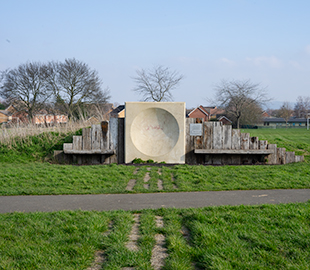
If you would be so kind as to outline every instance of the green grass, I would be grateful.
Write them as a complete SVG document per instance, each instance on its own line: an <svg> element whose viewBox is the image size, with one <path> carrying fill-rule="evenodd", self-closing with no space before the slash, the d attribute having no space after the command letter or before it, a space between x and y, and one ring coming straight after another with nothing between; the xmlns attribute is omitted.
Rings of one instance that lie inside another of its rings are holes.
<svg viewBox="0 0 310 270"><path fill-rule="evenodd" d="M89 264L93 261L94 252L102 247L102 242L104 238L103 234L107 229L110 216L104 212L61 211L53 213L30 213L26 214L22 213L6 214L0 215L0 269L86 269Z"/></svg>
<svg viewBox="0 0 310 270"><path fill-rule="evenodd" d="M297 163L284 165L264 166L222 166L218 167L208 166L201 166L179 165L171 167L161 167L162 171L162 175L158 174L158 166L151 167L150 174L151 179L148 181L149 189L145 189L143 179L147 171L148 166L140 166L137 175L133 174L135 167L115 164L99 166L75 166L59 165L44 163L32 163L20 164L0 163L0 195L32 195L55 194L95 194L118 193L175 192L187 191L230 190L269 189L285 189L310 188L310 167L308 163ZM126 186L130 179L136 179L137 181L133 191L126 191ZM157 183L157 179L163 179L163 190L158 192ZM171 174L174 176L177 189L173 189L173 184L171 180Z"/></svg>
<svg viewBox="0 0 310 270"><path fill-rule="evenodd" d="M66 134L57 132L45 132L40 134L36 136L31 136L19 137L11 138L11 140L5 144L0 142L0 163L24 163L51 160L54 152L54 150L63 150L63 143L68 143L73 141L73 135L79 135L83 134L81 128L80 130Z"/></svg>
<svg viewBox="0 0 310 270"><path fill-rule="evenodd" d="M127 185L127 181L132 175L134 167L114 164L102 166L75 166L57 165L46 163L37 163L32 163L20 164L0 163L0 195L19 195L42 194L89 194L112 193L120 193L124 192Z"/></svg>
<svg viewBox="0 0 310 270"><path fill-rule="evenodd" d="M139 228L140 236L138 241L139 251L132 251L127 249L126 244L133 222L133 212L117 211L106 212L86 211L64 211L52 213L13 213L0 215L0 269L87 269L94 259L95 251L100 250L104 251L104 258L103 269L120 269L124 267L136 267L136 269L152 269L150 261L153 248L155 244L154 235L159 232L165 236L168 255L165 261L164 269L174 270L187 269L220 269L310 269L310 202L274 205L248 206L234 206L212 207L192 209L169 209L147 210L141 211ZM164 219L164 228L155 227L155 215L161 215ZM189 231L188 237L184 237L184 227ZM108 233L109 222L112 225Z"/></svg>
<svg viewBox="0 0 310 270"><path fill-rule="evenodd" d="M180 165L169 167L159 164L150 166L150 172L147 165L140 166L137 175L133 174L135 167L114 164L110 165L83 166L61 165L39 162L32 162L31 160L43 159L44 155L61 146L63 141L70 140L71 135L65 136L60 140L55 134L50 137L46 134L41 137L29 139L25 145L17 143L13 148L7 149L2 146L0 148L0 195L27 195L50 194L76 194L135 193L158 192L157 183L158 178L162 180L164 189L160 192L195 191L253 189L273 189L310 188L310 132L305 129L261 129L257 130L243 130L243 132L250 132L252 136L258 136L261 140L266 139L271 143L277 143L279 147L286 147L287 150L306 155L305 162L282 165L264 166L200 166ZM136 179L136 184L133 191L126 191L126 186L130 179ZM148 182L149 189L145 188L143 178L148 171L151 178ZM37 140L44 142L39 146L33 142ZM157 174L160 167L162 171L162 175ZM171 175L175 178L175 182L171 182ZM55 135L55 139L50 139Z"/></svg>
<svg viewBox="0 0 310 270"><path fill-rule="evenodd" d="M275 144L279 147L284 147L288 151L294 151L298 155L305 155L310 162L310 130L304 129L296 129L290 128L292 129L253 129L249 130L245 129L240 132L246 133L250 133L251 136L259 137L260 140L268 140L269 143Z"/></svg>

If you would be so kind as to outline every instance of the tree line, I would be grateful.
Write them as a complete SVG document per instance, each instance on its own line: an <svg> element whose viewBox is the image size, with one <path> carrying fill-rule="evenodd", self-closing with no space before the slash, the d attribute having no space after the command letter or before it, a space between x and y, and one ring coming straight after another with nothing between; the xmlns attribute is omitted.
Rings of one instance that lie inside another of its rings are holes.
<svg viewBox="0 0 310 270"><path fill-rule="evenodd" d="M47 63L31 62L21 64L16 68L10 69L2 72L0 79L0 96L4 99L7 104L13 103L19 111L25 111L30 119L37 113L44 109L49 113L60 113L67 114L69 118L78 117L81 112L88 104L106 104L110 98L109 88L103 89L101 81L96 70L93 70L86 64L73 58L74 59L67 59L63 62L52 61Z"/></svg>
<svg viewBox="0 0 310 270"><path fill-rule="evenodd" d="M86 64L73 58L67 59L63 62L55 62L41 63L37 62L22 64L16 68L2 72L0 79L0 96L8 102L18 101L19 110L27 112L29 119L43 108L51 113L60 112L66 114L71 118L78 117L88 104L106 104L110 98L109 88L102 89L102 83L98 75L97 71L93 70ZM250 125L257 124L262 118L263 107L271 100L266 87L262 87L260 83L254 83L247 79L245 80L223 80L214 87L214 99L206 99L211 103L225 110L225 114L232 122L234 126L238 128L242 125ZM132 78L137 85L132 90L136 92L142 97L142 101L153 101L157 102L174 100L172 92L178 87L184 76L164 66L155 66L151 69L136 70L136 76ZM284 102L279 110L268 110L271 116L281 117L287 120L294 114L297 118L306 118L310 110L310 97L303 97L299 96L293 110L288 102Z"/></svg>

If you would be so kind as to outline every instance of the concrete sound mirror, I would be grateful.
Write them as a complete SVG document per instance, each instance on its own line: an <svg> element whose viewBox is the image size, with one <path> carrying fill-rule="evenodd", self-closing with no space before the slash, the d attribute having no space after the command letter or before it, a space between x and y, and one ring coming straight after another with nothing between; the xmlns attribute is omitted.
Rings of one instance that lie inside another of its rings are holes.
<svg viewBox="0 0 310 270"><path fill-rule="evenodd" d="M176 163L185 163L185 102L125 102L125 162L130 163L133 159L138 158L145 160L151 159L157 162Z"/></svg>

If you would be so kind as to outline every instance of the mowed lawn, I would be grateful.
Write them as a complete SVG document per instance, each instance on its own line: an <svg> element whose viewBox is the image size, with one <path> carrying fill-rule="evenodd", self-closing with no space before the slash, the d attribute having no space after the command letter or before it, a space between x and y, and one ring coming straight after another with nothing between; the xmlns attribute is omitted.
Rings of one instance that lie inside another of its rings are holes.
<svg viewBox="0 0 310 270"><path fill-rule="evenodd" d="M162 270L196 269L310 269L310 202L274 205L248 206L234 206L212 207L193 209L168 209L146 210L135 213L127 211L100 212L90 211L63 211L52 213L13 213L0 215L0 269L65 269L84 270L91 266L95 259L96 254L101 253L103 269L120 270L124 267L134 267L134 269L154 269L151 263L159 259L153 256L156 240L160 234L165 253ZM134 213L138 218L135 244L137 248L132 250L127 246L134 222ZM162 226L155 225L157 219L163 219Z"/></svg>
<svg viewBox="0 0 310 270"><path fill-rule="evenodd" d="M39 162L4 162L0 163L0 195L24 195L47 194L88 194L162 192L197 191L220 190L255 189L275 189L310 188L310 132L305 129L262 129L258 130L242 130L242 132L250 132L251 136L257 136L261 139L265 139L272 143L277 143L279 147L284 147L289 151L294 151L298 154L304 154L306 162L282 165L220 166L200 166L180 165L172 166L154 165L146 166L107 165L85 166L61 165ZM127 187L130 180L134 180L135 184L130 191ZM147 175L149 179L145 188L145 179ZM162 190L158 184L160 180L162 184Z"/></svg>

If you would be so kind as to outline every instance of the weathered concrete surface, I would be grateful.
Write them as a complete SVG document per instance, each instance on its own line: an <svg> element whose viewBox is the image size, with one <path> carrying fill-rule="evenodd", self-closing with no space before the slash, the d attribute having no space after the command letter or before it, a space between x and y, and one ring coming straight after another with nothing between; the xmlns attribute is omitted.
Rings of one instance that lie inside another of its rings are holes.
<svg viewBox="0 0 310 270"><path fill-rule="evenodd" d="M95 210L102 211L123 209L124 210L133 210L165 208L183 208L228 205L243 205L272 204L295 202L305 202L310 200L310 189L287 189L283 190L269 190L221 191L199 192L154 193L134 194L74 195L57 195L35 196L0 196L0 213L5 213L17 211L22 212L30 212L39 211L48 212L64 210Z"/></svg>
<svg viewBox="0 0 310 270"><path fill-rule="evenodd" d="M133 159L138 158L145 160L151 159L158 162L164 161L167 163L185 163L185 102L165 102L161 103L147 102L126 102L125 141L125 163L130 163Z"/></svg>

